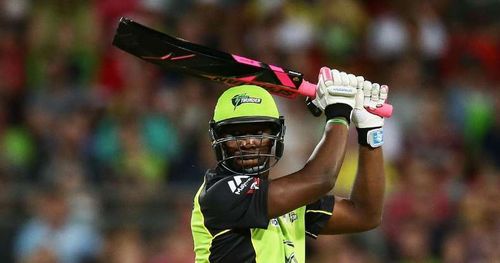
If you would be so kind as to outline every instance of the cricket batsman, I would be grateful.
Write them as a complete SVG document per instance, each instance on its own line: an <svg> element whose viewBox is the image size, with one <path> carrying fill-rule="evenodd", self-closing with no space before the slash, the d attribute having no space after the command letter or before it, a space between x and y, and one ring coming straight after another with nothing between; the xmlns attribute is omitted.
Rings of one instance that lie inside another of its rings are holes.
<svg viewBox="0 0 500 263"><path fill-rule="evenodd" d="M251 85L236 86L225 91L218 99L209 129L213 147L218 163L216 167L206 172L203 183L195 196L191 222L196 262L280 263L284 262L305 263L305 235L315 238L319 235L328 235L361 232L377 227L381 220L385 183L382 152L384 119L366 111L365 107L375 107L383 105L388 95L388 87L367 81L360 77L324 67L320 71L314 104L323 110L326 120L323 136L303 168L293 173L274 179L268 178L269 171L283 155L285 130L284 117L280 115L272 96L263 88ZM356 126L359 145L359 161L356 178L349 199L327 195L334 186L345 155L349 127L351 122Z"/></svg>

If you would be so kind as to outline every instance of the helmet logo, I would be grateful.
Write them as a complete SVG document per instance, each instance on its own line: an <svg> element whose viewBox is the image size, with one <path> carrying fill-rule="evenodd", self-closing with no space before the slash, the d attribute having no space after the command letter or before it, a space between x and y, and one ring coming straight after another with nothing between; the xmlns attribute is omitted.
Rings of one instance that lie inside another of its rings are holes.
<svg viewBox="0 0 500 263"><path fill-rule="evenodd" d="M261 98L251 97L245 93L243 94L239 94L234 96L231 100L234 107L234 109L235 111L237 107L243 104L248 103L260 104L262 100Z"/></svg>

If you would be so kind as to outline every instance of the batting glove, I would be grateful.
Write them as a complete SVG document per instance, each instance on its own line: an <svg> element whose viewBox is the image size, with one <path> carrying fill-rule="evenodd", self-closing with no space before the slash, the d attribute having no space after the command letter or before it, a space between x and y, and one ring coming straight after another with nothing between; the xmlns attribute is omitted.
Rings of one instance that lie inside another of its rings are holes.
<svg viewBox="0 0 500 263"><path fill-rule="evenodd" d="M367 81L362 77L357 77L358 87L356 97L356 103L352 115L352 121L356 126L358 133L358 140L359 144L372 147L373 148L379 147L383 145L383 132L384 118L370 113L366 110L366 106L372 109L382 106L387 98L389 89L387 85L381 85Z"/></svg>
<svg viewBox="0 0 500 263"><path fill-rule="evenodd" d="M355 106L356 102L356 97L358 85L356 76L333 69L333 70L327 67L323 67L320 71L318 84L316 91L316 98L312 101L317 107L324 111L327 118L327 120L337 117L344 117L349 123L352 110Z"/></svg>

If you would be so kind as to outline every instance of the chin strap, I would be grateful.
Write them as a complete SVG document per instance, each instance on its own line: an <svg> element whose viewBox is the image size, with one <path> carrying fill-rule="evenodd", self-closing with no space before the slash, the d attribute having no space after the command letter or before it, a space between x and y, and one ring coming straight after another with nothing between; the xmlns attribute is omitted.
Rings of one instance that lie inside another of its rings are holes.
<svg viewBox="0 0 500 263"><path fill-rule="evenodd" d="M269 160L270 160L270 156L265 162L265 163L257 167L253 167L244 169L242 170L237 170L230 167L232 166L226 163L226 162L232 160L227 160L219 162L218 165L224 169L234 174L239 174L253 176L259 176L269 171L279 160L279 158L275 157L275 161L271 166Z"/></svg>

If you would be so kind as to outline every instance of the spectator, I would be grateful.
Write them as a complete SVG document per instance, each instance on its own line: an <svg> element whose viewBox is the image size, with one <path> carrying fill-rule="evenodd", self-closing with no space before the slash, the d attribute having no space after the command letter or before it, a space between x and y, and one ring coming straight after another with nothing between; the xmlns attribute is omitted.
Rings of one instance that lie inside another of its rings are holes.
<svg viewBox="0 0 500 263"><path fill-rule="evenodd" d="M66 197L59 189L51 186L40 188L34 199L34 207L33 215L21 228L16 238L15 251L17 261L33 260L33 262L44 259L46 260L53 259L57 262L64 263L75 263L93 259L99 254L100 246L100 238L93 226L71 221L71 216L69 213Z"/></svg>

